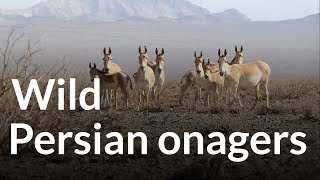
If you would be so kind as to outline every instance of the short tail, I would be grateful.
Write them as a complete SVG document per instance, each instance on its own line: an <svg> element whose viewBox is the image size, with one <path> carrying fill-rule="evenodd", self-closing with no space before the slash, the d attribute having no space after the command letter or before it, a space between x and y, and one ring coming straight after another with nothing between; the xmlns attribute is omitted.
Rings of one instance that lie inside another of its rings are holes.
<svg viewBox="0 0 320 180"><path fill-rule="evenodd" d="M133 84L131 79L130 76L127 75L127 79L130 83L130 89L133 90Z"/></svg>
<svg viewBox="0 0 320 180"><path fill-rule="evenodd" d="M182 78L180 84L182 84L184 80L188 73L186 73Z"/></svg>

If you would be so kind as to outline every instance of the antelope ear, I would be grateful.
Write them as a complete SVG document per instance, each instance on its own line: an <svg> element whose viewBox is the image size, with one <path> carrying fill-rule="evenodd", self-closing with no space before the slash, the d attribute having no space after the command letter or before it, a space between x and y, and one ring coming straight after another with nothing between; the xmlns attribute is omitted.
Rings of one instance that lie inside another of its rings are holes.
<svg viewBox="0 0 320 180"><path fill-rule="evenodd" d="M237 46L235 46L235 52L238 52Z"/></svg>
<svg viewBox="0 0 320 180"><path fill-rule="evenodd" d="M109 54L113 53L112 52L111 48L109 46Z"/></svg>
<svg viewBox="0 0 320 180"><path fill-rule="evenodd" d="M106 48L104 48L103 51L104 54L106 54Z"/></svg>
<svg viewBox="0 0 320 180"><path fill-rule="evenodd" d="M203 55L202 51L201 50L200 55L201 59Z"/></svg>
<svg viewBox="0 0 320 180"><path fill-rule="evenodd" d="M156 47L155 54L158 55L158 49Z"/></svg>
<svg viewBox="0 0 320 180"><path fill-rule="evenodd" d="M218 56L221 57L221 50L219 48L218 52Z"/></svg>
<svg viewBox="0 0 320 180"><path fill-rule="evenodd" d="M141 46L139 46L139 50L138 50L141 55Z"/></svg>
<svg viewBox="0 0 320 180"><path fill-rule="evenodd" d="M162 48L162 53L160 54L164 55L165 51L164 52L164 48Z"/></svg>
<svg viewBox="0 0 320 180"><path fill-rule="evenodd" d="M148 47L144 46L145 50L145 53L147 53L147 48Z"/></svg>
<svg viewBox="0 0 320 180"><path fill-rule="evenodd" d="M96 64L94 62L94 68L96 68Z"/></svg>
<svg viewBox="0 0 320 180"><path fill-rule="evenodd" d="M241 46L241 48L240 52L242 53L243 49L243 46Z"/></svg>
<svg viewBox="0 0 320 180"><path fill-rule="evenodd" d="M195 50L194 52L194 56L196 59L197 55L197 52Z"/></svg>
<svg viewBox="0 0 320 180"><path fill-rule="evenodd" d="M227 50L225 48L224 55L225 56L227 56Z"/></svg>
<svg viewBox="0 0 320 180"><path fill-rule="evenodd" d="M91 69L92 68L91 61L89 64L89 68Z"/></svg>

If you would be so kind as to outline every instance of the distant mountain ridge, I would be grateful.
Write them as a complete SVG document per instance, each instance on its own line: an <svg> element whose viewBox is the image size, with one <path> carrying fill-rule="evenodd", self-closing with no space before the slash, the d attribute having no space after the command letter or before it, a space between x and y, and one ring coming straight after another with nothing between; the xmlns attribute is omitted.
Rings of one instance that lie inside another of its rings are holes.
<svg viewBox="0 0 320 180"><path fill-rule="evenodd" d="M49 23L52 21L70 21L80 23L93 23L119 21L119 20L136 21L136 20L143 21L147 20L152 21L156 20L169 21L196 22L217 23L215 22L226 23L235 23L251 22L250 18L236 9L229 9L219 13L212 13L207 9L194 4L186 0L47 0L27 9L9 10L0 10L0 25L5 25L24 24L28 22L38 23L47 21ZM319 13L301 19L289 20L287 21L293 21L319 23Z"/></svg>
<svg viewBox="0 0 320 180"><path fill-rule="evenodd" d="M227 21L233 20L242 21L250 21L249 18L237 10L231 9L221 13L212 13L207 9L194 4L186 0L112 0L47 0L49 1L42 2L30 8L26 9L7 11L0 10L0 16L13 16L17 17L19 16L27 18L37 17L58 18L67 20L78 19L84 19L87 21L112 21L126 19L157 19L161 18L168 19L178 19L192 17L201 17L218 19L222 21L226 20Z"/></svg>

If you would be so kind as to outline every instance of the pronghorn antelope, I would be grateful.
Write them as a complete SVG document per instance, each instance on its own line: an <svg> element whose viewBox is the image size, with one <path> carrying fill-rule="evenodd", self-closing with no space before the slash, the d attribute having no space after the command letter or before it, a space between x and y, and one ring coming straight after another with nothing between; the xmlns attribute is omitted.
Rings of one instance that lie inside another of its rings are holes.
<svg viewBox="0 0 320 180"><path fill-rule="evenodd" d="M234 59L230 62L232 63L229 63L229 65L238 64L243 64L243 52L242 54L243 50L243 46L242 45L239 52L237 46L235 46L235 50L236 54Z"/></svg>
<svg viewBox="0 0 320 180"><path fill-rule="evenodd" d="M158 104L160 104L160 100L161 90L162 90L165 79L164 68L164 49L163 47L160 54L158 50L157 47L155 51L156 57L155 62L148 61L148 66L154 71L155 79L155 83L153 87L152 96L153 100L157 99Z"/></svg>
<svg viewBox="0 0 320 180"><path fill-rule="evenodd" d="M182 84L184 80L186 83L182 85L181 86L180 95L179 99L180 105L182 104L182 100L186 91L191 85L195 87L196 89L196 95L195 99L196 103L196 107L198 101L202 102L201 97L201 88L205 87L206 86L206 82L204 78L203 63L203 58L202 60L203 54L201 50L200 55L201 56L197 56L196 50L194 53L195 60L194 63L195 63L196 71L190 71L185 74L182 79L181 84Z"/></svg>
<svg viewBox="0 0 320 180"><path fill-rule="evenodd" d="M147 49L145 45L145 50L143 53L141 50L141 46L139 46L139 62L140 66L136 73L134 77L135 78L135 82L138 89L139 95L139 102L137 110L139 111L140 109L141 101L143 96L143 104L145 104L145 102L148 106L149 100L149 94L153 87L155 83L155 76L153 71L147 64L148 62Z"/></svg>
<svg viewBox="0 0 320 180"><path fill-rule="evenodd" d="M209 58L207 64L203 63L204 77L208 82L208 83L205 88L206 90L206 98L208 109L210 105L210 101L212 92L214 93L214 95L216 102L219 102L221 98L222 90L223 92L224 82L224 77L222 76L220 76L219 69L219 64L211 64Z"/></svg>
<svg viewBox="0 0 320 180"><path fill-rule="evenodd" d="M89 64L91 81L93 81L95 77L96 78L100 78L100 96L102 105L104 106L106 102L106 90L114 90L115 102L115 109L117 109L117 92L119 88L122 92L124 96L123 98L124 102L124 108L128 107L128 91L127 87L130 82L130 87L132 90L132 82L130 78L127 74L123 72L119 72L112 74L106 74L105 72L101 71L96 68L96 63L92 68L91 63ZM111 100L110 96L108 100ZM110 93L109 96L111 95Z"/></svg>
<svg viewBox="0 0 320 180"><path fill-rule="evenodd" d="M219 71L221 76L225 76L226 81L227 81L234 93L233 99L231 105L237 97L239 102L239 103L242 108L242 104L241 102L239 93L239 89L244 89L251 88L255 87L256 95L256 100L254 104L252 109L256 107L257 104L260 97L260 83L265 89L266 95L267 107L269 107L269 95L268 86L270 74L270 69L269 65L264 62L260 61L255 62L247 64L239 64L229 65L226 58L227 54L226 49L222 56L220 48L218 52L219 58L218 62L219 64Z"/></svg>

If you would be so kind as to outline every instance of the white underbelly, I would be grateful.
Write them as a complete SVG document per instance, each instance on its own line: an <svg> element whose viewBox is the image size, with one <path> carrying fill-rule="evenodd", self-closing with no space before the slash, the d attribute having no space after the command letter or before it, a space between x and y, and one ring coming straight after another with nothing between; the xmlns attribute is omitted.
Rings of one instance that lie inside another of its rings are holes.
<svg viewBox="0 0 320 180"><path fill-rule="evenodd" d="M251 88L256 86L260 83L262 76L260 75L254 75L256 76L245 77L241 77L239 83L240 88L245 88L243 89Z"/></svg>

